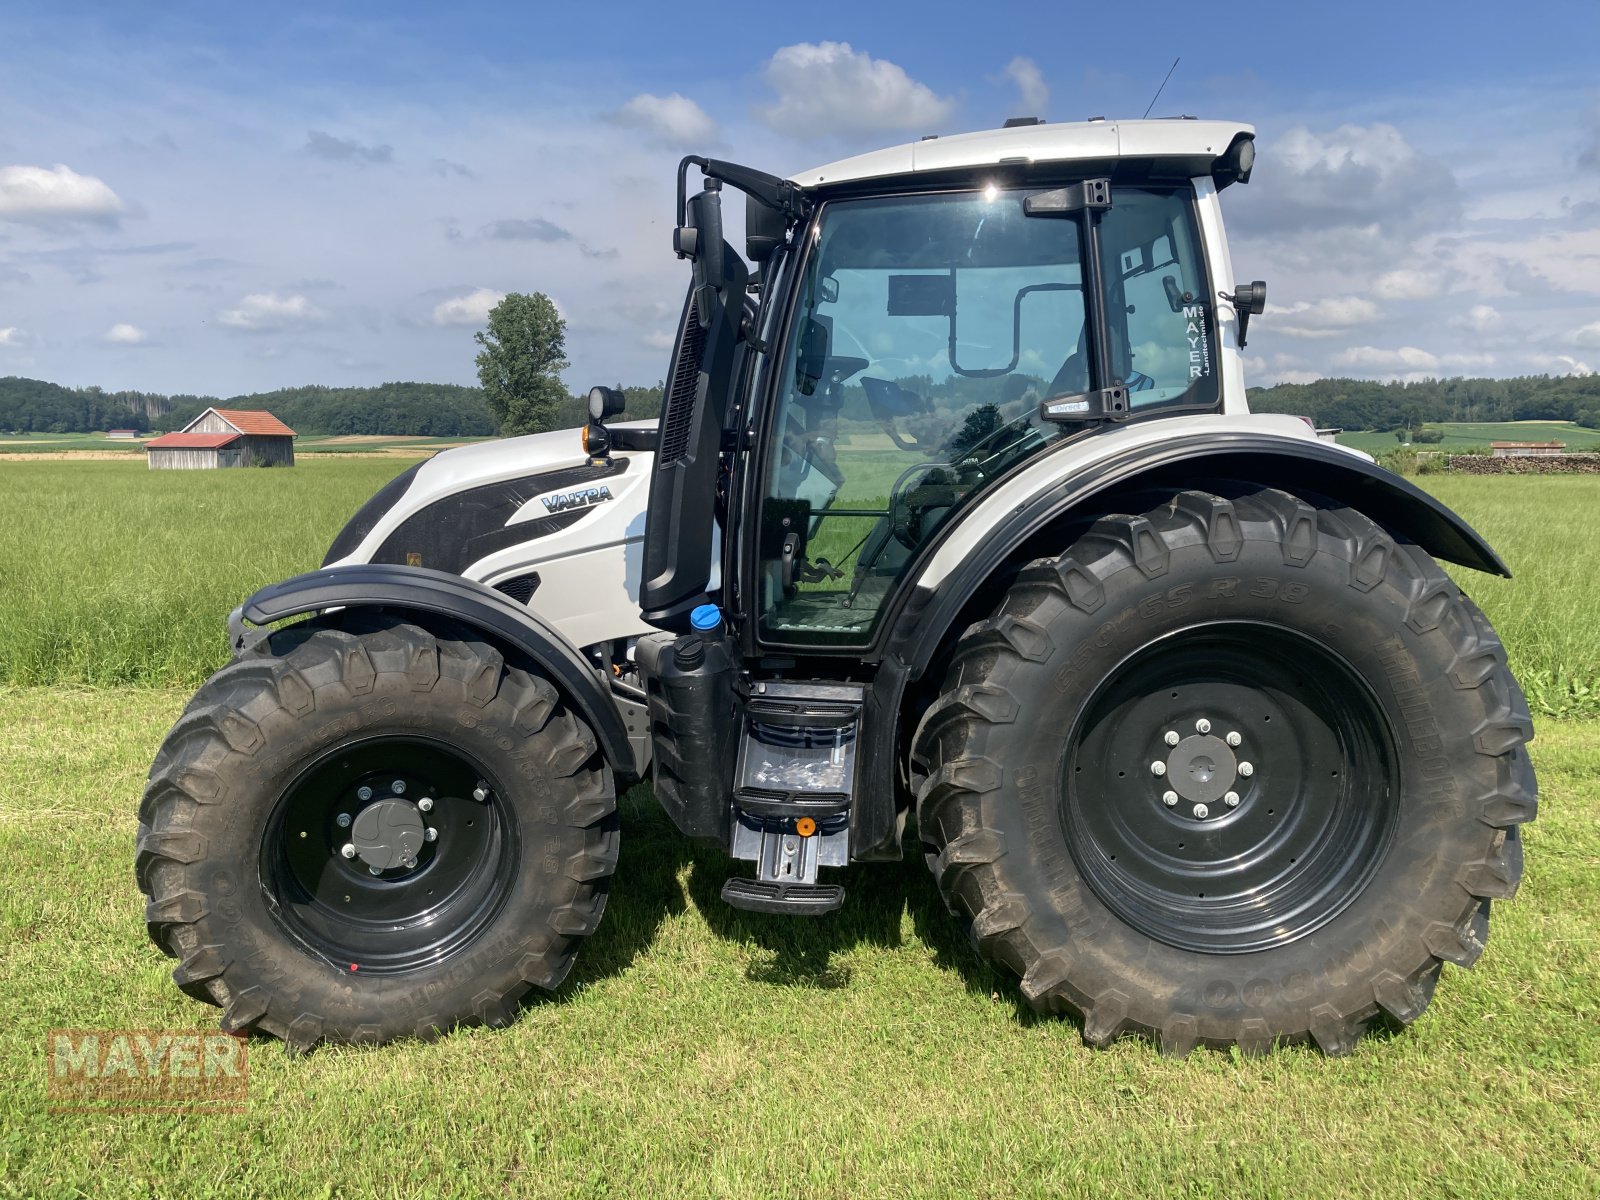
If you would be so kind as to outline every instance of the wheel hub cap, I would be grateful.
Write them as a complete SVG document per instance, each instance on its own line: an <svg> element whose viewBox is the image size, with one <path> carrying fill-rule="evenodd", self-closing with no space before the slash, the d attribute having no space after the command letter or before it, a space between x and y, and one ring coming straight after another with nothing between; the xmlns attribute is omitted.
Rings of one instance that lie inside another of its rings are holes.
<svg viewBox="0 0 1600 1200"><path fill-rule="evenodd" d="M1212 804L1221 799L1235 784L1237 777L1237 760L1231 748L1219 737L1212 735L1194 735L1184 739L1172 749L1166 760L1166 778L1170 787L1184 800L1194 803Z"/></svg>
<svg viewBox="0 0 1600 1200"><path fill-rule="evenodd" d="M369 805L358 814L351 828L351 840L361 861L378 870L386 870L414 863L425 841L425 827L421 814L412 802L398 798L388 798Z"/></svg>

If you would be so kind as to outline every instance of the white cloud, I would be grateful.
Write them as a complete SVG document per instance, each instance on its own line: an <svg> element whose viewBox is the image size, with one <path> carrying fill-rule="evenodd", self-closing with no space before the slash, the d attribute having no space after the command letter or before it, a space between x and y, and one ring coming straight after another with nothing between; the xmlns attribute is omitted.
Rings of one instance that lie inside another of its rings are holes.
<svg viewBox="0 0 1600 1200"><path fill-rule="evenodd" d="M1595 374L1594 370L1586 363L1566 355L1557 355L1553 361L1553 365L1559 366L1564 374L1579 376Z"/></svg>
<svg viewBox="0 0 1600 1200"><path fill-rule="evenodd" d="M1261 233L1291 231L1318 233L1334 230L1361 231L1375 240L1433 233L1461 215L1460 189L1448 164L1419 152L1393 125L1379 123L1368 126L1345 125L1324 134L1298 125L1263 149L1255 178L1241 201L1250 211L1253 228Z"/></svg>
<svg viewBox="0 0 1600 1200"><path fill-rule="evenodd" d="M1315 382L1324 377L1319 372L1300 369L1289 369L1275 372L1271 371L1264 372L1265 378L1263 382L1270 384L1307 384ZM1256 381L1252 381L1253 387Z"/></svg>
<svg viewBox="0 0 1600 1200"><path fill-rule="evenodd" d="M145 331L131 324L125 323L118 323L111 326L103 336L106 341L114 344L135 345L145 342L148 336Z"/></svg>
<svg viewBox="0 0 1600 1200"><path fill-rule="evenodd" d="M1568 339L1573 345L1589 348L1600 348L1600 320L1581 327L1573 331Z"/></svg>
<svg viewBox="0 0 1600 1200"><path fill-rule="evenodd" d="M0 347L20 347L26 344L26 337L18 327L0 327Z"/></svg>
<svg viewBox="0 0 1600 1200"><path fill-rule="evenodd" d="M1436 298L1442 295L1446 289L1446 279L1441 272L1413 269L1396 269L1380 275L1373 285L1373 293L1384 300L1423 300Z"/></svg>
<svg viewBox="0 0 1600 1200"><path fill-rule="evenodd" d="M776 103L756 108L756 115L774 130L807 141L838 135L863 135L893 131L933 132L954 111L955 101L939 96L925 85L910 78L901 66L857 51L845 42L799 43L779 49L764 66L764 76L777 95Z"/></svg>
<svg viewBox="0 0 1600 1200"><path fill-rule="evenodd" d="M608 117L615 123L644 131L654 139L666 145L681 148L692 148L714 142L717 134L716 122L694 101L678 93L662 96L645 93L635 96Z"/></svg>
<svg viewBox="0 0 1600 1200"><path fill-rule="evenodd" d="M124 203L108 185L97 177L79 174L63 164L57 164L52 168L18 165L0 167L0 219L33 223L89 222L110 223L126 210Z"/></svg>
<svg viewBox="0 0 1600 1200"><path fill-rule="evenodd" d="M297 294L282 296L275 293L259 293L244 296L235 307L224 310L218 316L219 322L230 327L253 332L279 331L318 323L327 316L303 295Z"/></svg>
<svg viewBox="0 0 1600 1200"><path fill-rule="evenodd" d="M1356 296L1325 297L1311 302L1302 301L1272 310L1274 318L1270 326L1273 332L1293 337L1324 338L1336 336L1350 328L1375 321L1381 315L1378 306L1368 298ZM1288 318L1287 324L1280 318Z"/></svg>
<svg viewBox="0 0 1600 1200"><path fill-rule="evenodd" d="M1479 335L1486 335L1500 332L1504 325L1503 316L1493 307L1486 304L1479 304L1471 307L1466 313L1451 319L1451 326L1462 331Z"/></svg>
<svg viewBox="0 0 1600 1200"><path fill-rule="evenodd" d="M1043 116L1048 108L1049 89L1036 62L1030 58L1019 56L1012 59L1004 69L1003 75L1017 86L1023 112L1017 115Z"/></svg>
<svg viewBox="0 0 1600 1200"><path fill-rule="evenodd" d="M486 324L490 310L505 298L505 293L486 288L479 288L469 293L443 301L434 307L432 318L434 324L444 326L466 326Z"/></svg>
<svg viewBox="0 0 1600 1200"><path fill-rule="evenodd" d="M1436 369L1441 365L1438 357L1428 351L1409 346L1391 349L1368 346L1355 346L1341 352L1333 357L1332 362L1340 366L1380 370L1415 369L1428 370Z"/></svg>

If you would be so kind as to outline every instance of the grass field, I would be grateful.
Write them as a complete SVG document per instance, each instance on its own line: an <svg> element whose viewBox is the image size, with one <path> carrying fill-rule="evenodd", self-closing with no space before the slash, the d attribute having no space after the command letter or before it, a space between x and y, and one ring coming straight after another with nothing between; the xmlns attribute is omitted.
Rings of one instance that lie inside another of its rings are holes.
<svg viewBox="0 0 1600 1200"><path fill-rule="evenodd" d="M295 439L296 454L366 454L388 452L422 455L450 446L483 439L458 438L314 435L301 435ZM102 433L22 434L0 435L0 454L15 454L107 452L136 456L142 461L145 438L129 441L109 439Z"/></svg>
<svg viewBox="0 0 1600 1200"><path fill-rule="evenodd" d="M196 681L225 657L224 616L253 587L315 565L344 518L406 461L310 458L292 471L154 472L124 462L0 463L0 903L0 1196L838 1196L1597 1196L1600 1188L1600 609L1592 589L1600 559L1587 519L1600 505L1600 477L1425 478L1500 548L1520 577L1511 583L1457 573L1500 628L1537 710L1541 819L1526 830L1527 877L1516 901L1496 906L1490 946L1474 972L1447 967L1433 1007L1404 1035L1368 1038L1345 1060L1292 1048L1259 1060L1206 1052L1171 1062L1141 1041L1089 1053L1071 1023L1035 1018L1009 978L980 964L944 911L914 847L902 864L844 871L845 911L817 923L739 914L718 900L727 860L681 841L643 786L623 798L623 852L606 918L562 991L503 1032L467 1031L431 1045L331 1049L294 1059L276 1042L252 1042L250 1102L238 1115L54 1115L45 1108L45 1032L53 1027L214 1028L216 1011L184 998L144 934L131 865L137 795L153 752Z"/></svg>
<svg viewBox="0 0 1600 1200"><path fill-rule="evenodd" d="M45 1111L44 1033L52 1027L212 1027L216 1012L181 996L144 933L131 868L135 799L153 749L185 699L177 690L0 690L0 1004L0 1196L1040 1196L1594 1197L1600 1189L1600 785L1600 722L1544 722L1535 749L1544 798L1539 821L1526 829L1527 877L1516 901L1496 907L1488 950L1471 973L1447 967L1433 1006L1406 1034L1365 1039L1351 1057L1332 1061L1298 1048L1257 1060L1204 1052L1173 1062L1138 1040L1090 1053L1071 1023L1034 1017L1010 980L979 964L947 916L919 859L842 873L850 898L842 913L815 923L736 914L716 897L728 869L718 853L687 847L641 787L624 800L623 852L606 918L562 991L504 1031L466 1031L431 1045L331 1049L294 1059L276 1042L252 1042L249 1104L240 1115L58 1115Z"/></svg>
<svg viewBox="0 0 1600 1200"><path fill-rule="evenodd" d="M1427 428L1442 430L1445 437L1441 443L1415 444L1416 449L1457 453L1476 448L1486 448L1494 441L1562 441L1571 452L1591 452L1600 447L1600 430L1587 429L1570 422L1521 421L1490 423L1429 423ZM1348 431L1338 436L1339 442L1376 455L1395 449L1400 444L1391 431Z"/></svg>

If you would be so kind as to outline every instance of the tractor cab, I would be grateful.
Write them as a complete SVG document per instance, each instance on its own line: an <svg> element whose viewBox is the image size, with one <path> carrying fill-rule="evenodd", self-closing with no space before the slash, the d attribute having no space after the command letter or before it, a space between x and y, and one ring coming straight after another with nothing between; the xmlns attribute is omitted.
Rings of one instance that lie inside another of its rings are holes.
<svg viewBox="0 0 1600 1200"><path fill-rule="evenodd" d="M1217 122L1167 121L1054 127L1035 125L924 142L816 169L786 181L731 164L690 157L680 165L679 255L693 260L694 276L675 348L648 519L642 604L646 621L684 633L690 609L710 599L711 547L694 529L736 529L723 548L724 610L737 615L747 648L869 649L909 567L968 506L1001 479L1061 442L1125 421L1244 408L1242 385L1228 387L1219 321L1235 324L1216 198L1217 187L1248 178L1254 157L1251 129ZM749 268L721 236L721 190L723 182L746 191ZM687 172L701 170L706 190L686 198Z"/></svg>

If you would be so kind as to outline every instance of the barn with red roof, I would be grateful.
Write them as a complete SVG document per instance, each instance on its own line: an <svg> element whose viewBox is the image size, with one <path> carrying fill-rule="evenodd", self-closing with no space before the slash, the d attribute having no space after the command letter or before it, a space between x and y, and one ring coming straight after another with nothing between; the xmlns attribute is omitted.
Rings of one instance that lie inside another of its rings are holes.
<svg viewBox="0 0 1600 1200"><path fill-rule="evenodd" d="M294 431L269 412L210 408L179 431L161 436L146 443L147 463L151 469L207 469L241 466L294 466Z"/></svg>

